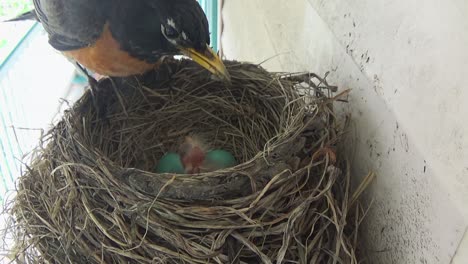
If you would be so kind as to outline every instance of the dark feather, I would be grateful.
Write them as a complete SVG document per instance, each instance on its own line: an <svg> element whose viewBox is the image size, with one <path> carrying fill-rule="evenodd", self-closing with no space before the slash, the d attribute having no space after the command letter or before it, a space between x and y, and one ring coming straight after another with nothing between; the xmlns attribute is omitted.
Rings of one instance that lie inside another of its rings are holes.
<svg viewBox="0 0 468 264"><path fill-rule="evenodd" d="M3 22L12 22L21 21L30 20L34 20L38 21L38 18L36 13L35 10L31 10L16 17L5 21Z"/></svg>
<svg viewBox="0 0 468 264"><path fill-rule="evenodd" d="M77 1L65 0L33 0L38 20L40 21L49 35L49 43L56 49L62 51L72 50L88 46L95 42L101 34L105 23L107 19L107 10L110 4L112 4L113 0L81 0Z"/></svg>

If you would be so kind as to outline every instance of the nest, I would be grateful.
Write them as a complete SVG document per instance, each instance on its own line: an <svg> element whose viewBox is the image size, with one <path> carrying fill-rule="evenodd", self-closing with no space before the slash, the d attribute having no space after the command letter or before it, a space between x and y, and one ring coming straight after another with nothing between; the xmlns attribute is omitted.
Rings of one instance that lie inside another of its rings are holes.
<svg viewBox="0 0 468 264"><path fill-rule="evenodd" d="M182 60L169 63L157 71L138 78L106 79L99 82L97 89L90 90L66 113L63 118L43 139L18 183L18 192L11 207L15 245L10 257L22 263L357 263L359 210L354 203L357 196L350 193L349 167L337 147L343 133L333 111L333 89L325 81L312 74L296 75L270 73L256 65L225 61L233 80L231 85L220 83L190 61ZM210 141L212 146L230 151L241 164L234 167L196 175L155 174L151 170L164 153L175 150L181 138L190 134L196 134Z"/></svg>

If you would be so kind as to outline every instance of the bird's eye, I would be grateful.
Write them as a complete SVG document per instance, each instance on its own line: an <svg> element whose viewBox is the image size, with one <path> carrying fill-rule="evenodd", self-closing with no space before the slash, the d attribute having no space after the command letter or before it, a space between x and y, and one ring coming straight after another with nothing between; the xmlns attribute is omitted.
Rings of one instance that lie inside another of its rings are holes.
<svg viewBox="0 0 468 264"><path fill-rule="evenodd" d="M166 28L165 26L164 32L165 36L170 39L175 39L179 37L179 33L176 29L171 26L167 26Z"/></svg>

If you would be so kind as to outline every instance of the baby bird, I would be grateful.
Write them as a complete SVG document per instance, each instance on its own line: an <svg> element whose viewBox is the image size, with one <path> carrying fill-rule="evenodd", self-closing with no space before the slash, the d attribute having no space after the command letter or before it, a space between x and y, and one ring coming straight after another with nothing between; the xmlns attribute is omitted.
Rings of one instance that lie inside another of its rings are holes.
<svg viewBox="0 0 468 264"><path fill-rule="evenodd" d="M184 141L179 148L179 152L181 156L181 160L185 170L185 172L191 174L200 173L204 164L206 154L207 150L207 146L197 137L187 136Z"/></svg>

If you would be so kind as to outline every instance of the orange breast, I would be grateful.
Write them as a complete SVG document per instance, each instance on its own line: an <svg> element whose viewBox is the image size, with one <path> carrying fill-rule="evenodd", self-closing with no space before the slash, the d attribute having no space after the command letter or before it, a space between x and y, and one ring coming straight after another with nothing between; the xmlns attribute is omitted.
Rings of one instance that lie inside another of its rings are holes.
<svg viewBox="0 0 468 264"><path fill-rule="evenodd" d="M118 42L113 38L108 26L106 25L100 38L92 45L88 47L76 50L62 52L67 56L72 58L77 61L86 68L91 70L99 74L108 76L121 77L145 73L155 67L156 64L151 64L133 57L126 52L121 50Z"/></svg>

